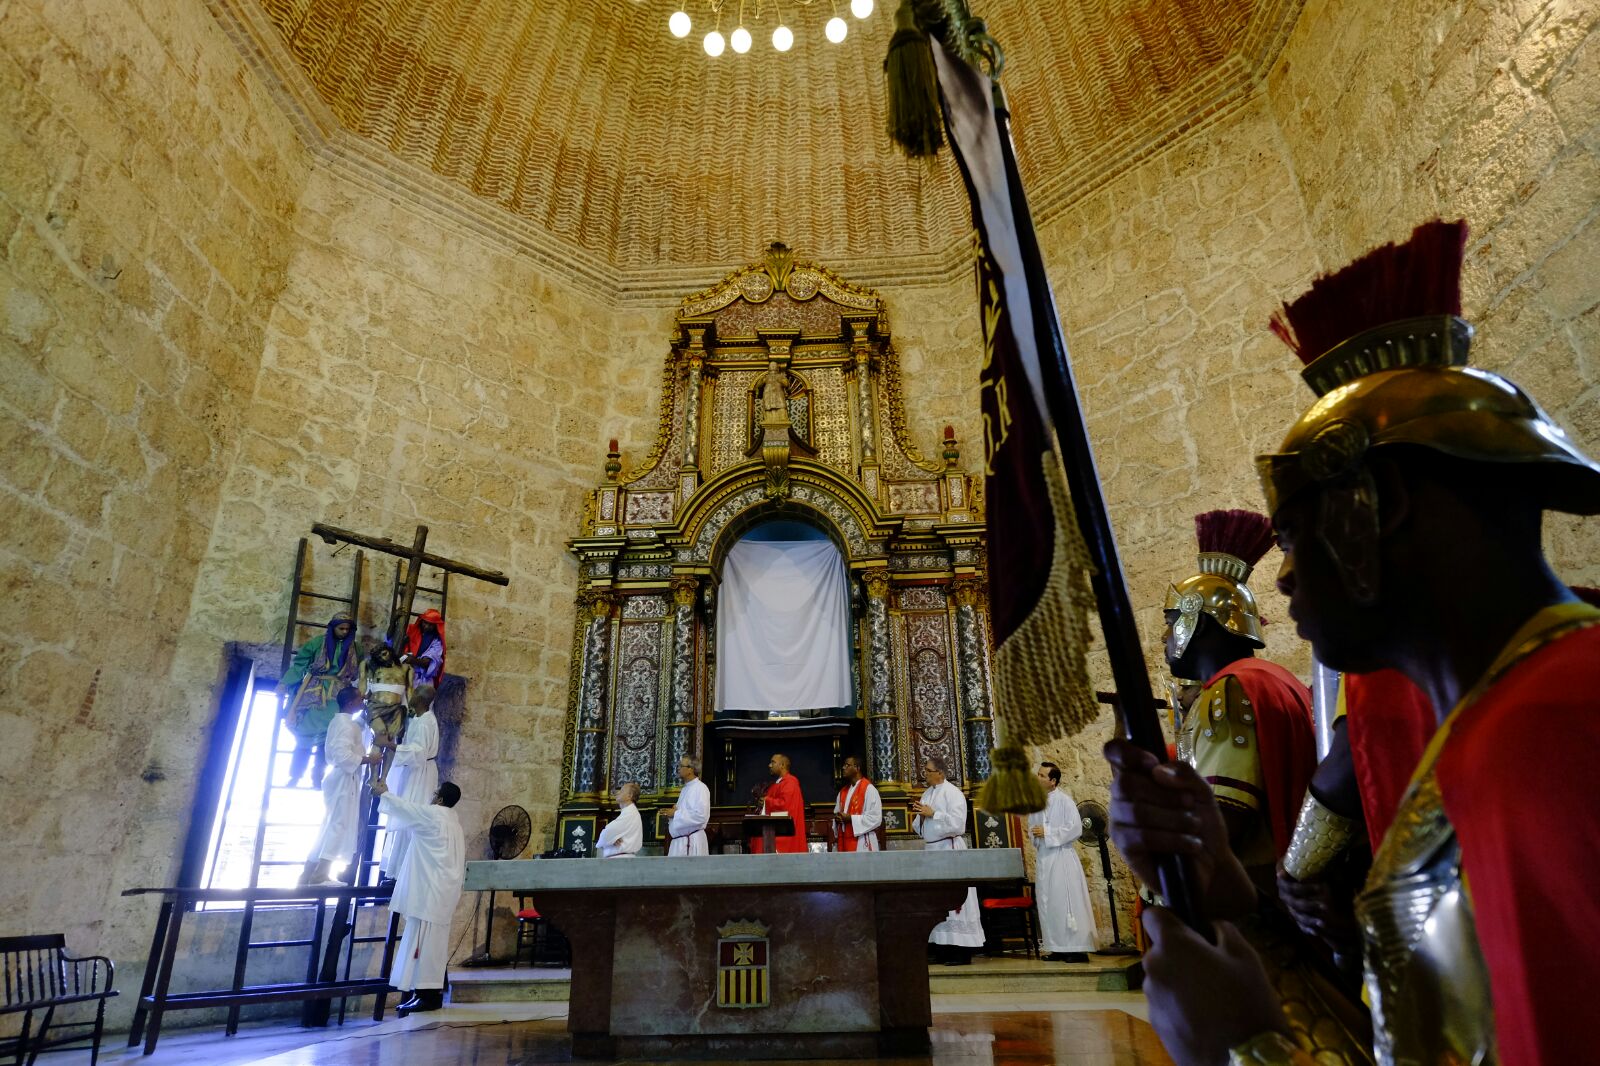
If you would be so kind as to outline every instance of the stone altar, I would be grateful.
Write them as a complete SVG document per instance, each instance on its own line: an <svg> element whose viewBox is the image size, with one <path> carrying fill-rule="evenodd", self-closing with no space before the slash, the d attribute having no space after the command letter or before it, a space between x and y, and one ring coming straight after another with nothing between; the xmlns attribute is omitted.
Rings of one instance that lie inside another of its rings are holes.
<svg viewBox="0 0 1600 1066"><path fill-rule="evenodd" d="M926 1050L931 1013L925 947L929 931L962 901L969 885L1020 880L1024 875L1020 850L998 849L949 852L918 851L586 860L469 861L466 889L525 891L573 944L569 1026L575 1055L601 1057L717 1057L747 1059L910 1054Z"/></svg>

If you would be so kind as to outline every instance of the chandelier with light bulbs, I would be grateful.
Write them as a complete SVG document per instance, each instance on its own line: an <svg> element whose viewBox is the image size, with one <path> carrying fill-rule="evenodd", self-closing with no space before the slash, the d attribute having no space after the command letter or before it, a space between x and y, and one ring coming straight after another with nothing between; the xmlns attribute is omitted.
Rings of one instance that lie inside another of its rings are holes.
<svg viewBox="0 0 1600 1066"><path fill-rule="evenodd" d="M746 0L738 0L737 10L729 21L735 21L735 27L725 39L720 28L723 15L733 8L732 0L707 0L705 7L712 28L703 37L702 44L707 56L718 57L730 45L735 53L744 54L752 49L753 37L746 23ZM769 0L777 23L771 34L772 47L779 52L788 52L795 42L795 32L784 22L782 6L777 0ZM834 12L823 28L828 41L838 44L844 41L848 33L848 24L838 13L838 0L828 0ZM685 7L680 7L668 18L668 29L674 38L687 38L695 26ZM849 11L858 21L868 18L874 10L874 0L849 0ZM750 22L760 28L762 21L762 0L750 0L755 12ZM790 0L790 7L807 8L817 4L822 0Z"/></svg>

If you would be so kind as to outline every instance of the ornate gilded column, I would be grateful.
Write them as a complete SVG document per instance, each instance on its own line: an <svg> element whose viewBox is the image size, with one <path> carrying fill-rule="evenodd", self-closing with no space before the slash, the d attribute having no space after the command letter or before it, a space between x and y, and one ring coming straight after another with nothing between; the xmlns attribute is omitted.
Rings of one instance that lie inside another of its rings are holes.
<svg viewBox="0 0 1600 1066"><path fill-rule="evenodd" d="M685 438L683 465L685 469L698 469L698 441L702 375L704 364L703 352L691 349L687 356L688 375L685 405Z"/></svg>
<svg viewBox="0 0 1600 1066"><path fill-rule="evenodd" d="M870 353L866 348L856 350L856 377L858 385L858 416L861 428L862 457L864 463L876 463L876 448L873 424L873 401L870 370Z"/></svg>
<svg viewBox="0 0 1600 1066"><path fill-rule="evenodd" d="M956 606L957 659L962 712L973 779L980 782L991 775L991 751L994 746L992 707L989 697L985 640L978 616L978 605L985 596L985 587L978 578L958 578L953 584Z"/></svg>
<svg viewBox="0 0 1600 1066"><path fill-rule="evenodd" d="M694 605L699 589L698 578L686 575L674 577L671 584L674 602L670 705L668 732L669 773L675 775L677 766L684 755L692 753L695 712L693 701L693 639ZM675 780L675 776L668 776L668 782Z"/></svg>
<svg viewBox="0 0 1600 1066"><path fill-rule="evenodd" d="M580 617L588 616L583 646L574 748L572 791L575 796L595 796L603 790L605 776L603 763L610 673L610 621L616 597L608 590L584 589L578 597Z"/></svg>
<svg viewBox="0 0 1600 1066"><path fill-rule="evenodd" d="M867 594L867 619L869 640L868 671L868 736L872 761L871 774L880 785L899 780L897 720L894 711L887 598L889 586L889 572L885 567L864 571L863 580Z"/></svg>

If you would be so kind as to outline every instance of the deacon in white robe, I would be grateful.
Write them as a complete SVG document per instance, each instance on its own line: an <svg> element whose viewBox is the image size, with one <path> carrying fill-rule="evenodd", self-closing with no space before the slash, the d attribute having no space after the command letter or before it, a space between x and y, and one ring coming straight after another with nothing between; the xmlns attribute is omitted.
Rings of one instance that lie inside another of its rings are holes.
<svg viewBox="0 0 1600 1066"><path fill-rule="evenodd" d="M409 832L411 841L403 864L399 870L390 903L390 911L407 919L390 974L390 985L405 991L416 991L416 996L399 1004L405 1012L432 1010L442 1005L442 989L448 958L451 921L460 897L465 874L464 836L454 807L460 797L460 789L451 782L442 783L430 803L416 803L393 794L380 780L372 787L390 824Z"/></svg>
<svg viewBox="0 0 1600 1066"><path fill-rule="evenodd" d="M945 779L945 764L942 758L931 755L924 764L924 776L931 784L914 807L913 830L924 839L926 850L966 850L964 836L968 807L967 800L960 790ZM946 920L935 926L929 937L929 943L967 950L959 961L970 961L970 952L985 945L985 938L976 888L970 888L961 909L949 912Z"/></svg>
<svg viewBox="0 0 1600 1066"><path fill-rule="evenodd" d="M1047 808L1028 816L1029 833L1036 848L1036 872L1035 899L1039 918L1042 947L1047 956L1084 954L1097 949L1097 931L1085 873L1074 843L1082 834L1082 824L1072 797L1059 788L1060 770L1054 763L1042 763L1037 774L1047 793Z"/></svg>
<svg viewBox="0 0 1600 1066"><path fill-rule="evenodd" d="M629 782L621 786L616 794L619 810L617 817L610 821L596 841L596 847L600 858L632 857L640 850L643 840L642 819L634 803L640 791L637 783Z"/></svg>
<svg viewBox="0 0 1600 1066"><path fill-rule="evenodd" d="M435 691L427 685L412 691L409 708L413 712L407 721L403 739L393 747L394 753L386 785L394 795L416 804L431 803L438 786L437 758L440 740L438 721L430 707ZM382 876L397 877L410 842L410 832L389 824L386 829L381 868Z"/></svg>
<svg viewBox="0 0 1600 1066"><path fill-rule="evenodd" d="M367 755L367 740L363 723L355 716L362 708L362 698L354 687L347 687L338 693L340 712L329 721L324 741L326 768L321 784L324 806L324 817L301 878L301 885L333 886L342 883L330 878L331 865L349 858L355 852L361 819L360 802L363 766L372 761Z"/></svg>
<svg viewBox="0 0 1600 1066"><path fill-rule="evenodd" d="M678 771L682 785L677 802L670 812L668 830L670 840L668 856L703 856L709 854L706 827L709 821L711 805L709 788L699 779L700 761L693 756L685 756L679 763Z"/></svg>
<svg viewBox="0 0 1600 1066"><path fill-rule="evenodd" d="M834 813L837 847L841 852L875 852L879 850L877 831L882 824L882 808L881 797L874 785L863 776L858 758L851 756L844 761L843 768L846 784L837 798Z"/></svg>

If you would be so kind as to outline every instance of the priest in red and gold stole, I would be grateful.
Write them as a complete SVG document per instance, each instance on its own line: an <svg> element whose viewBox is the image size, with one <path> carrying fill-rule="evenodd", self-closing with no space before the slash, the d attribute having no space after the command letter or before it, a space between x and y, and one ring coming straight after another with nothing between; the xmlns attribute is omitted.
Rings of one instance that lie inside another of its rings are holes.
<svg viewBox="0 0 1600 1066"><path fill-rule="evenodd" d="M764 812L769 815L791 815L794 825L793 835L780 835L776 837L775 849L777 853L794 853L807 851L806 811L799 780L790 772L790 760L785 754L774 754L769 763L769 772L776 778L765 793ZM757 838L752 841L753 853L762 853L763 841Z"/></svg>
<svg viewBox="0 0 1600 1066"><path fill-rule="evenodd" d="M875 786L863 775L859 759L855 756L846 757L843 767L846 784L837 797L834 814L836 849L842 852L870 852L879 850L877 834L882 822L882 809L881 798Z"/></svg>
<svg viewBox="0 0 1600 1066"><path fill-rule="evenodd" d="M1585 603L1554 573L1542 553L1543 512L1600 515L1600 469L1523 390L1503 377L1467 366L1472 327L1458 315L1465 223L1433 222L1324 279L1283 311L1276 328L1308 363L1304 375L1320 397L1258 467L1285 559L1278 584L1319 660L1347 674L1399 669L1426 694L1440 721L1413 773L1357 902L1378 1063L1557 1065L1596 1060L1591 990L1600 975L1600 892L1594 891L1600 821L1592 764L1600 743L1600 610ZM1145 916L1154 947L1145 960L1151 1020L1179 1062L1309 1063L1288 1038L1273 996L1235 931L1219 922L1215 946L1185 928L1167 911ZM1236 878L1204 824L1217 817L1194 775L1159 771L1114 743L1122 823L1112 833L1137 868L1141 851L1172 850L1201 856L1202 879Z"/></svg>

